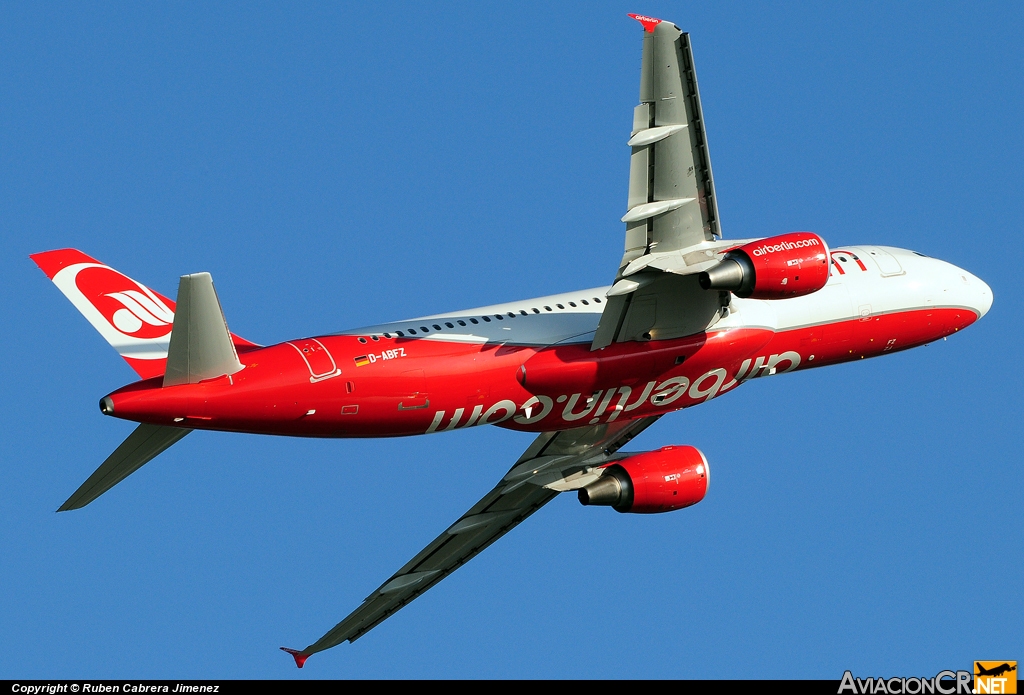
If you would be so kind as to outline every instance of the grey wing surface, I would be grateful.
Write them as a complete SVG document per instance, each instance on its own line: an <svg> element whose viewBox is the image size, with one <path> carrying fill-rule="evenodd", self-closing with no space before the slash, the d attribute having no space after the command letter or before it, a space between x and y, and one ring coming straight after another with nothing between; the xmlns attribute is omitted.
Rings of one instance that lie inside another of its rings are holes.
<svg viewBox="0 0 1024 695"><path fill-rule="evenodd" d="M591 348L595 351L615 342L667 339L698 333L715 321L726 297L700 289L697 274L718 261L714 255L728 245L723 243L703 115L689 36L671 23L662 21L650 31L644 31L639 104L634 110L627 207L624 254Z"/></svg>
<svg viewBox="0 0 1024 695"><path fill-rule="evenodd" d="M317 641L301 650L283 649L293 655L300 668L308 655L328 649L345 641L354 641L446 577L528 517L556 496L560 490L575 489L588 473L656 420L657 416L541 434L497 485L453 524L369 596L360 606Z"/></svg>

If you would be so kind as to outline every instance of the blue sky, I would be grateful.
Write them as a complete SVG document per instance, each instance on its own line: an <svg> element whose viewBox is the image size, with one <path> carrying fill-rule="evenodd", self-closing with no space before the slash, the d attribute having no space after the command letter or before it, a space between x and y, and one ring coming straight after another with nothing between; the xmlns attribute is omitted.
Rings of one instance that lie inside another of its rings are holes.
<svg viewBox="0 0 1024 695"><path fill-rule="evenodd" d="M840 677L845 668L861 675L929 675L979 659L1022 659L1024 640L1013 626L1022 612L1021 421L1022 94L1024 10L1014 3L611 4L372 4L287 6L5 4L0 10L0 319L7 348L1 364L0 677L224 678L231 677ZM565 494L365 638L312 657L301 673L277 646L305 646L323 633L487 491L527 446L531 436L489 428L409 439L323 441L195 432L82 512L53 513L133 427L100 415L96 400L134 375L26 257L36 251L73 245L169 295L183 272L212 272L232 330L259 343L609 283L621 253L631 110L637 99L641 28L625 16L630 11L665 17L691 32L725 234L733 239L812 229L834 244L877 243L914 249L961 265L991 284L996 303L984 321L947 341L881 359L761 380L698 408L666 416L631 447L694 444L707 453L715 480L704 503L650 518L584 507Z"/></svg>

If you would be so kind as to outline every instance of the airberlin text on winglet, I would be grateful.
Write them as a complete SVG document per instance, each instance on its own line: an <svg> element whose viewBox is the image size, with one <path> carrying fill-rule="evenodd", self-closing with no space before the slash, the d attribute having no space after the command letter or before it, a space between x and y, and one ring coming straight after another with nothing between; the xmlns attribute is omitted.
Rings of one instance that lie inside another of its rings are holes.
<svg viewBox="0 0 1024 695"><path fill-rule="evenodd" d="M657 25L661 23L663 20L642 15L631 13L627 15L641 23L645 31L649 33L652 33Z"/></svg>

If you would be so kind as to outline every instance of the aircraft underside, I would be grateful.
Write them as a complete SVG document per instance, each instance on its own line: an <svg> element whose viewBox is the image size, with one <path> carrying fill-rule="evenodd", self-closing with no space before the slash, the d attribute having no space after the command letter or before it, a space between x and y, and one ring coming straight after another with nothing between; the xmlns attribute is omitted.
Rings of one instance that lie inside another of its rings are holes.
<svg viewBox="0 0 1024 695"><path fill-rule="evenodd" d="M286 649L301 667L309 655L362 635L447 576L561 492L575 491L584 505L605 505L627 513L659 513L685 508L704 499L710 480L708 459L693 446L669 446L637 454L620 450L662 415L725 395L750 379L885 355L934 341L964 329L989 311L993 293L983 281L954 265L910 251L880 246L828 247L824 238L809 232L793 232L765 239L723 240L689 36L670 23L632 14L644 27L639 106L634 109L623 255L609 286L297 339L264 347L231 333L209 273L183 275L173 301L74 248L34 254L33 259L141 378L101 398L102 412L140 424L60 509L82 509L194 429L315 437L381 437L429 434L488 424L539 434L493 489L319 640L301 650Z"/></svg>

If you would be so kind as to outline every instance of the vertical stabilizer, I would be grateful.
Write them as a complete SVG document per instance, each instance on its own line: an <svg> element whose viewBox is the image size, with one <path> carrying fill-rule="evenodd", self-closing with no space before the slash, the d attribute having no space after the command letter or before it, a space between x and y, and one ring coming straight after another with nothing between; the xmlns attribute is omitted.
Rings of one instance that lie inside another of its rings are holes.
<svg viewBox="0 0 1024 695"><path fill-rule="evenodd" d="M103 337L142 378L151 378L163 374L174 311L174 303L131 278L75 249L60 249L30 255L32 259Z"/></svg>
<svg viewBox="0 0 1024 695"><path fill-rule="evenodd" d="M203 380L237 372L243 368L239 360L218 298L209 272L182 276L180 280L163 384L164 387L198 382Z"/></svg>
<svg viewBox="0 0 1024 695"><path fill-rule="evenodd" d="M75 249L58 249L34 254L30 257L103 337L144 380L164 375L170 335L174 320L175 302L95 259ZM232 335L233 344L244 349L257 345L241 337Z"/></svg>

